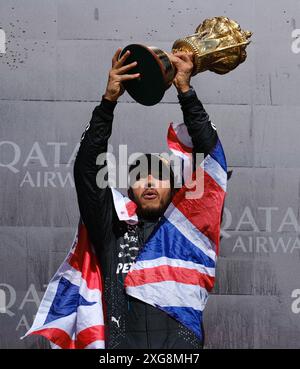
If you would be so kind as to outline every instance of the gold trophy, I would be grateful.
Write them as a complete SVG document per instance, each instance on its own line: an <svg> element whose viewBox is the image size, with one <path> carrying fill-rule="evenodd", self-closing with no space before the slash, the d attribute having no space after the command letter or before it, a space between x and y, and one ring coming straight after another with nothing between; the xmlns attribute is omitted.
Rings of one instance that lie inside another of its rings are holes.
<svg viewBox="0 0 300 369"><path fill-rule="evenodd" d="M177 51L192 52L194 68L192 74L193 76L201 72L208 70L220 74L225 74L236 68L240 64L244 62L247 56L246 47L250 42L251 32L242 30L239 24L232 20L223 16L204 20L204 22L197 27L195 33L184 38L179 39L175 41L172 47L172 53L176 53ZM140 78L123 82L125 88L132 98L139 103L148 106L157 104L163 97L166 90L171 86L176 73L176 68L171 62L166 52L153 46L147 46L139 44L132 44L125 47L120 54L119 58L128 50L131 52L124 65L137 61L137 66L130 70L129 73L140 73Z"/></svg>

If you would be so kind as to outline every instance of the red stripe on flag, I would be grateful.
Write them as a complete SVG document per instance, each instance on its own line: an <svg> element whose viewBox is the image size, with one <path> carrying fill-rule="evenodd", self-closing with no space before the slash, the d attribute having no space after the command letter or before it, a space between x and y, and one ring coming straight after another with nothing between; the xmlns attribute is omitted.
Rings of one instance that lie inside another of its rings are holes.
<svg viewBox="0 0 300 369"><path fill-rule="evenodd" d="M68 262L73 268L82 273L82 278L85 279L88 288L93 289L98 289L102 292L102 282L101 273L96 255L94 253L91 248L90 242L88 237L88 233L86 228L82 223L79 227L78 240L76 247Z"/></svg>
<svg viewBox="0 0 300 369"><path fill-rule="evenodd" d="M226 193L224 191L213 178L200 167L195 170L191 179L196 180L196 171L198 179L203 180L203 174L204 176L204 190L202 196L198 198L187 198L185 193L190 191L192 193L197 183L191 188L187 188L186 184L176 193L172 200L173 205L200 231L216 245L216 254L218 255L220 233L221 213ZM201 184L199 184L199 188L201 188Z"/></svg>
<svg viewBox="0 0 300 369"><path fill-rule="evenodd" d="M185 153L191 153L193 152L193 148L186 145L179 141L178 137L172 125L170 125L167 136L168 146L171 150L171 148L178 151Z"/></svg>
<svg viewBox="0 0 300 369"><path fill-rule="evenodd" d="M128 273L126 277L126 283L125 287L134 287L142 285L149 283L154 283L166 281L174 281L187 284L198 285L205 288L209 291L213 288L215 278L210 276L206 274L201 273L194 269L190 269L182 267L175 267L167 265L157 266L158 267L139 269L141 270L133 270Z"/></svg>
<svg viewBox="0 0 300 369"><path fill-rule="evenodd" d="M104 325L99 325L97 326L93 326L83 330L78 334L76 341L71 339L71 338L64 330L57 328L47 328L32 332L30 335L40 335L46 338L55 344L63 349L83 349L90 344L95 341L102 340L104 341Z"/></svg>
<svg viewBox="0 0 300 369"><path fill-rule="evenodd" d="M100 340L100 341L104 341L105 334L104 325L96 325L98 326L93 326L85 329L79 332L77 336L76 344L76 348L78 349L82 349L93 342Z"/></svg>
<svg viewBox="0 0 300 369"><path fill-rule="evenodd" d="M36 331L33 332L29 335L40 335L46 338L55 344L63 349L75 349L75 341L73 341L70 337L64 330L56 328L46 328Z"/></svg>

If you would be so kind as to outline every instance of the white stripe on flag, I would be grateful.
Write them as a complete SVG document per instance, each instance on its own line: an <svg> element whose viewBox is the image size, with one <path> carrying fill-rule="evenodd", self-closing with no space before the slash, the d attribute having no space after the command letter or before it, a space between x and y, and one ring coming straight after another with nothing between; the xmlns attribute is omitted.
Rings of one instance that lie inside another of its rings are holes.
<svg viewBox="0 0 300 369"><path fill-rule="evenodd" d="M197 285L193 285L185 284L173 281L162 281L164 282L150 283L133 287L126 286L126 292L130 295L148 303L153 306L158 305L164 307L172 306L181 307L190 307L194 309L202 311L204 308L207 300L208 294L206 289ZM168 291L172 291L172 293L168 293Z"/></svg>
<svg viewBox="0 0 300 369"><path fill-rule="evenodd" d="M193 146L192 140L188 132L187 127L185 124L186 123L171 123L174 130L176 134L178 140L183 144L188 147L192 148Z"/></svg>
<svg viewBox="0 0 300 369"><path fill-rule="evenodd" d="M175 155L181 158L183 163L183 177L184 181L187 181L192 175L192 167L193 159L191 154L189 153L184 153L180 151L170 148L170 149L174 154Z"/></svg>
<svg viewBox="0 0 300 369"><path fill-rule="evenodd" d="M33 330L31 331L38 331L42 329L55 328L63 330L70 336L72 336L73 332L75 332L76 318L77 312L75 312L71 314L52 321L46 324L39 327L37 327Z"/></svg>
<svg viewBox="0 0 300 369"><path fill-rule="evenodd" d="M35 327L35 329L31 329L31 332L36 331L43 329L53 328L60 329L64 331L73 339L75 339L75 334L77 334L81 331L92 326L103 325L103 321L101 312L103 307L98 305L100 304L95 304L91 306L83 306L79 307L80 311L81 321L78 320L79 315L77 311L69 315L61 317L39 327Z"/></svg>
<svg viewBox="0 0 300 369"><path fill-rule="evenodd" d="M172 224L192 243L197 247L204 253L214 261L216 260L215 246L213 242L207 237L188 220L171 202L165 213L165 216L171 224Z"/></svg>
<svg viewBox="0 0 300 369"><path fill-rule="evenodd" d="M160 266L165 265L170 265L168 266L187 268L187 269L196 270L201 273L213 277L215 276L215 268L209 268L204 266L200 264L194 263L190 261L187 261L179 259L174 259L166 257L161 257L156 259L148 260L141 260L135 261L137 262L132 265L131 271L134 270L139 270L147 268L151 268Z"/></svg>
<svg viewBox="0 0 300 369"><path fill-rule="evenodd" d="M227 174L218 162L213 158L209 155L207 155L203 162L201 164L201 168L205 170L219 185L226 193L227 178Z"/></svg>
<svg viewBox="0 0 300 369"><path fill-rule="evenodd" d="M79 306L77 312L77 317L76 330L77 334L81 331L88 328L92 326L104 325L102 309L102 303L96 303L96 304L89 306Z"/></svg>

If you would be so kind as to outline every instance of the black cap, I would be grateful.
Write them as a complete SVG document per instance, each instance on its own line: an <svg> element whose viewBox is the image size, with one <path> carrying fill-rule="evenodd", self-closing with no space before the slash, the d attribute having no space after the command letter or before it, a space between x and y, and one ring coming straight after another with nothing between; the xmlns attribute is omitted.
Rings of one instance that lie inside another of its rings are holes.
<svg viewBox="0 0 300 369"><path fill-rule="evenodd" d="M171 166L169 161L164 157L156 154L146 153L147 154L142 154L135 159L132 164L129 165L130 187L137 179L146 177L148 174L152 174L153 177L161 180L166 179L170 179L171 187L174 187L174 174Z"/></svg>

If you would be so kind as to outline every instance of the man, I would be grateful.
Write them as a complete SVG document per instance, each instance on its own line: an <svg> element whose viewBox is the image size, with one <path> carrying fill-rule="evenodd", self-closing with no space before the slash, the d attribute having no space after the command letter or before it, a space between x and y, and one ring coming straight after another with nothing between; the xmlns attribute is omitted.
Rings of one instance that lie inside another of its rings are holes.
<svg viewBox="0 0 300 369"><path fill-rule="evenodd" d="M82 137L74 168L74 176L80 212L88 231L89 237L95 248L101 266L104 282L104 289L106 337L106 348L111 349L129 348L134 349L173 349L203 348L203 343L188 329L164 312L126 294L123 283L130 266L170 202L174 193L174 179L171 171L169 179L162 175L163 171L144 170L136 180L132 181L127 195L137 204L138 225L130 225L119 220L114 205L112 192L109 187L99 188L95 180L100 167L96 163L97 156L107 151L108 140L112 131L113 114L119 97L124 93L123 81L139 78L139 74L128 74L137 63L123 65L130 51L118 58L122 49L118 49L113 57L106 90L99 105L95 108L89 125ZM183 113L184 122L192 139L195 152L207 154L217 142L217 133L190 83L193 66L191 54L179 53L169 55L177 70L174 82ZM147 154L149 162L159 160L159 157ZM162 166L169 166L163 161Z"/></svg>

